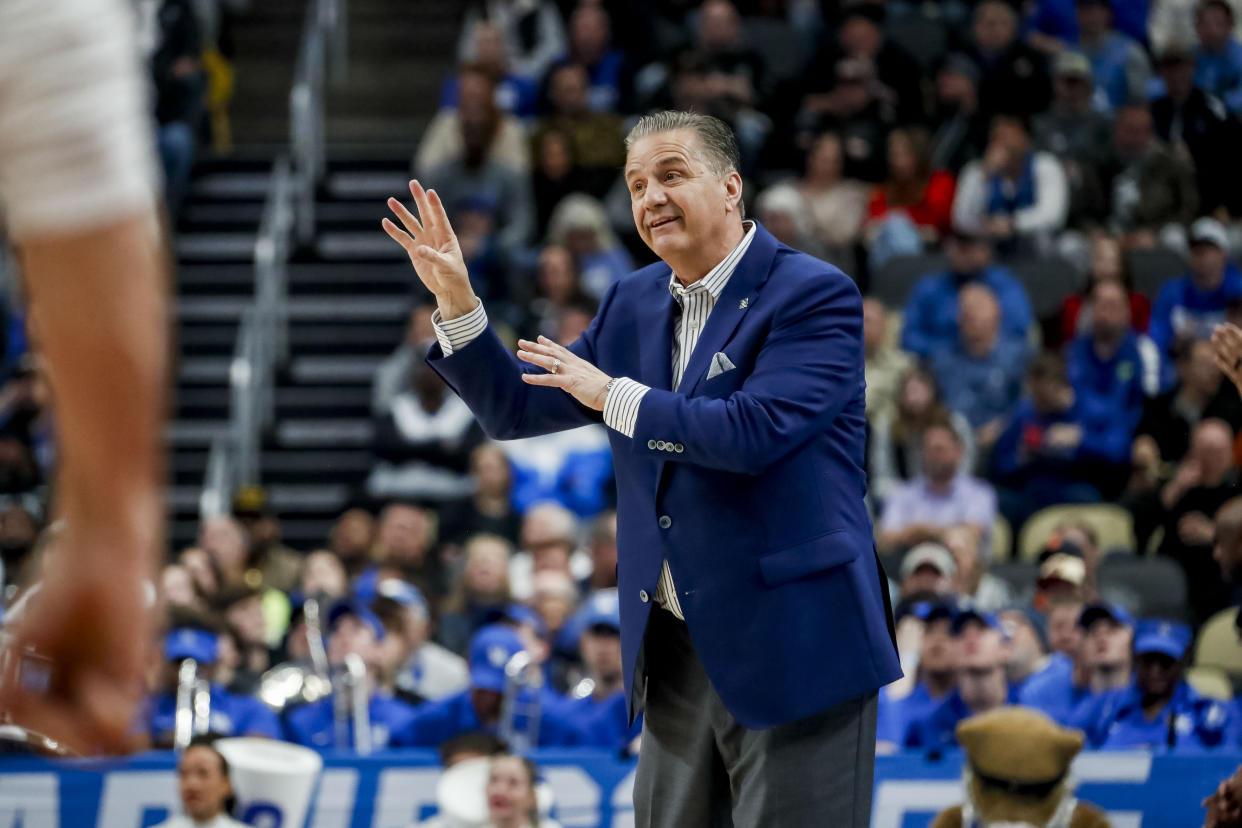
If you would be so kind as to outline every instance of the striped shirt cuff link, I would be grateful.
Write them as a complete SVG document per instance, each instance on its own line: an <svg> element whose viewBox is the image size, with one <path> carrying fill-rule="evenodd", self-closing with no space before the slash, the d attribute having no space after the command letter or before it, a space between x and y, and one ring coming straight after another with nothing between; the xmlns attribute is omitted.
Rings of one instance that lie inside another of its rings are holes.
<svg viewBox="0 0 1242 828"><path fill-rule="evenodd" d="M481 300L475 309L464 315L445 322L439 310L434 310L432 314L433 327L438 341L445 356L449 356L454 352L467 346L487 329L488 319Z"/></svg>

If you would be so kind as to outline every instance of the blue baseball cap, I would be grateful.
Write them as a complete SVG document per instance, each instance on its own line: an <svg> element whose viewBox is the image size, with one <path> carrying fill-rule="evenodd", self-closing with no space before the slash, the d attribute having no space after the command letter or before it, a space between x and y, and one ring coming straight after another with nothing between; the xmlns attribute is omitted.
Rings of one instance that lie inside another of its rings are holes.
<svg viewBox="0 0 1242 828"><path fill-rule="evenodd" d="M1081 612L1077 623L1079 627L1085 630L1090 628L1096 621L1107 618L1122 626L1133 628L1135 624L1133 617L1124 607L1116 603L1100 602L1093 602L1085 606Z"/></svg>
<svg viewBox="0 0 1242 828"><path fill-rule="evenodd" d="M428 604L420 590L412 584L398 578L386 578L375 584L375 594L365 598L361 594L356 597L372 600L376 597L386 597L415 612L425 615L429 614Z"/></svg>
<svg viewBox="0 0 1242 828"><path fill-rule="evenodd" d="M385 638L385 628L380 620L365 602L356 598L337 601L331 608L328 614L328 628L332 630L342 617L351 615L372 629L377 641Z"/></svg>
<svg viewBox="0 0 1242 828"><path fill-rule="evenodd" d="M496 624L482 628L473 638L470 645L470 675L472 688L499 692L504 690L506 682L505 673L505 666L513 656L524 649L522 642L514 630L506 625Z"/></svg>
<svg viewBox="0 0 1242 828"><path fill-rule="evenodd" d="M1008 637L998 615L994 613L983 612L974 608L965 608L956 613L953 617L951 623L951 631L954 636L960 635L967 624L973 622L979 623L986 627L996 631L1006 638Z"/></svg>
<svg viewBox="0 0 1242 828"><path fill-rule="evenodd" d="M618 597L615 592L597 594L585 605L581 618L581 630L584 632L596 627L606 627L617 632L621 630L620 606Z"/></svg>
<svg viewBox="0 0 1242 828"><path fill-rule="evenodd" d="M1189 625L1165 620L1144 620L1139 623L1136 630L1134 651L1136 655L1159 653L1179 660L1184 654L1191 643L1192 633Z"/></svg>
<svg viewBox="0 0 1242 828"><path fill-rule="evenodd" d="M949 603L943 600L928 599L916 601L904 601L894 609L895 622L899 622L906 617L914 617L926 623L947 619L952 619L956 613L955 608Z"/></svg>
<svg viewBox="0 0 1242 828"><path fill-rule="evenodd" d="M180 627L167 632L164 642L165 658L170 661L178 661L188 658L204 664L214 663L218 656L218 639L216 634L206 629L191 627Z"/></svg>
<svg viewBox="0 0 1242 828"><path fill-rule="evenodd" d="M537 636L545 639L549 632L546 622L533 608L521 603L510 603L504 611L504 618L515 624L527 624L533 627Z"/></svg>

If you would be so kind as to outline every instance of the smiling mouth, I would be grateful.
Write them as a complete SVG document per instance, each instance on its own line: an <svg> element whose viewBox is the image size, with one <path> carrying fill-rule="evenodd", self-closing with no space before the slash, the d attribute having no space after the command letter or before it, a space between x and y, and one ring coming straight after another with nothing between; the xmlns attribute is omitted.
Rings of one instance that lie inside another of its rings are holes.
<svg viewBox="0 0 1242 828"><path fill-rule="evenodd" d="M653 230L676 221L678 217L666 217L668 218L663 218L651 224L649 228Z"/></svg>

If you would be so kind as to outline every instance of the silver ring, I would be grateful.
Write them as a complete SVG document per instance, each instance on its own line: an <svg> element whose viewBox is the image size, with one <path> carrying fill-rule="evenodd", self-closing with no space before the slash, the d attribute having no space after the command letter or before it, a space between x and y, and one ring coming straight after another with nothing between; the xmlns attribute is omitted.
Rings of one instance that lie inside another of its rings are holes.
<svg viewBox="0 0 1242 828"><path fill-rule="evenodd" d="M552 364L551 373L555 374L559 373L562 366L562 362L558 359L554 359Z"/></svg>

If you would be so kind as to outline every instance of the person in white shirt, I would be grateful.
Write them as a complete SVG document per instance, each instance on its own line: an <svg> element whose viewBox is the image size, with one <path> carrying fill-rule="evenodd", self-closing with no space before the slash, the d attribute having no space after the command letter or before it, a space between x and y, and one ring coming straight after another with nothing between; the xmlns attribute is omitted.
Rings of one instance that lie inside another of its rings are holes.
<svg viewBox="0 0 1242 828"><path fill-rule="evenodd" d="M228 762L213 745L210 737L197 737L182 754L178 766L178 789L185 814L171 818L155 828L246 828L244 824L233 819L229 815L234 803L234 793L229 776Z"/></svg>

